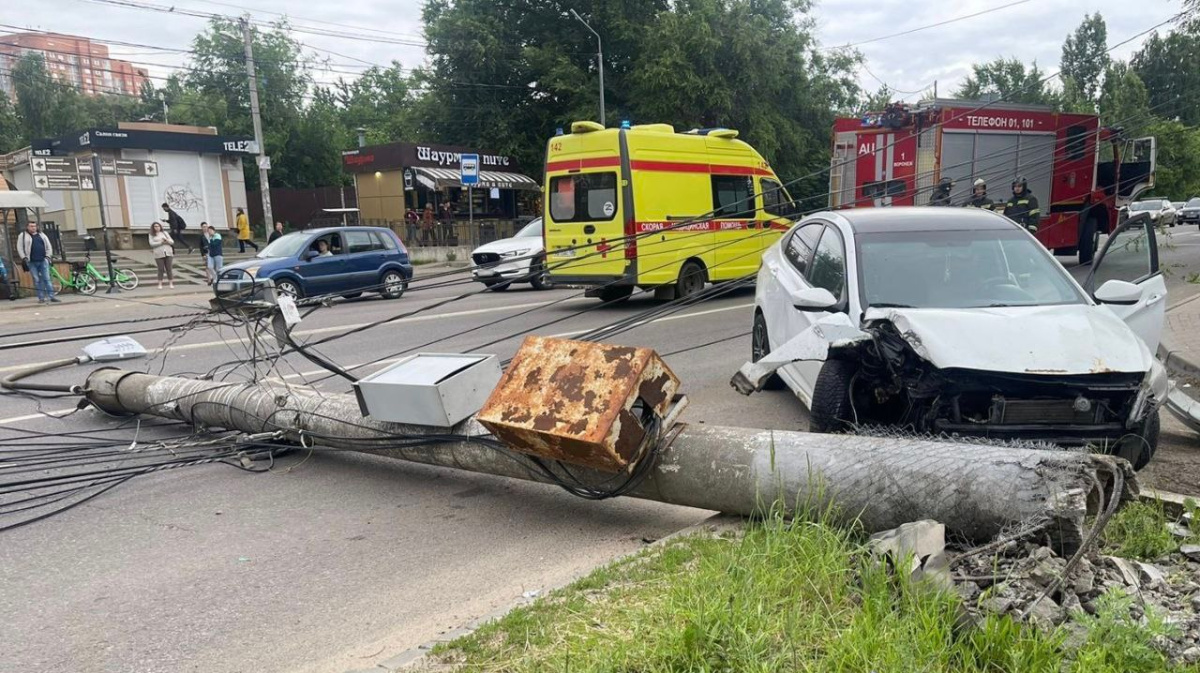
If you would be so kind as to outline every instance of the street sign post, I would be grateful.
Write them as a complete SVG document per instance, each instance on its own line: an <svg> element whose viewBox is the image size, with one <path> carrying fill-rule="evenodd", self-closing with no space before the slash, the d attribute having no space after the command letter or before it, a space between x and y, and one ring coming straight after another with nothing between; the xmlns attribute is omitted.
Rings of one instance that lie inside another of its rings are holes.
<svg viewBox="0 0 1200 673"><path fill-rule="evenodd" d="M460 158L460 180L462 185L467 187L468 195L468 204L469 228L471 232L471 236L474 236L473 221L473 186L478 184L479 178L479 154L462 154Z"/></svg>
<svg viewBox="0 0 1200 673"><path fill-rule="evenodd" d="M108 234L108 227L103 195L102 181L98 179L92 181L92 176L103 175L103 167L99 155L93 153L89 169L90 175L85 177L94 184L89 185L95 189L98 202L109 284L106 294L111 294L120 292L116 285L116 277L112 259Z"/></svg>
<svg viewBox="0 0 1200 673"><path fill-rule="evenodd" d="M95 173L97 166L95 162L87 160L81 161L75 157L33 157L30 162L36 188L42 190L58 190L87 191L96 189ZM101 175L127 177L158 177L158 164L152 161L117 159L103 159L98 162L98 170Z"/></svg>

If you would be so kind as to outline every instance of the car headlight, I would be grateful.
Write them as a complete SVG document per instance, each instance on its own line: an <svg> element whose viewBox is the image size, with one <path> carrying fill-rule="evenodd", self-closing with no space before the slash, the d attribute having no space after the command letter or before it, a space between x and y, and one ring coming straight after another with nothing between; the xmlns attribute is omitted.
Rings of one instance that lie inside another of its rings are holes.
<svg viewBox="0 0 1200 673"><path fill-rule="evenodd" d="M262 265L258 266L254 266L244 269L245 275L246 275L252 278L256 277L258 272Z"/></svg>
<svg viewBox="0 0 1200 673"><path fill-rule="evenodd" d="M511 251L500 253L501 258L509 258L516 257L528 254L531 249L527 248L528 249L523 249Z"/></svg>

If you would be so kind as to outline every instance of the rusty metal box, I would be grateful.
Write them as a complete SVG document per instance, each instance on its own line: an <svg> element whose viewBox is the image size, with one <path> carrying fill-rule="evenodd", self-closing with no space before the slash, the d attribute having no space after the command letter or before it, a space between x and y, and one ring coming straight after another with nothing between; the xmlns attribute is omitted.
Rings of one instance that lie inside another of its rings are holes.
<svg viewBox="0 0 1200 673"><path fill-rule="evenodd" d="M550 459L618 473L638 458L637 452L646 432L636 410L649 409L660 417L665 416L679 387L679 379L652 349L531 336L525 341L477 417L496 437L515 450Z"/></svg>

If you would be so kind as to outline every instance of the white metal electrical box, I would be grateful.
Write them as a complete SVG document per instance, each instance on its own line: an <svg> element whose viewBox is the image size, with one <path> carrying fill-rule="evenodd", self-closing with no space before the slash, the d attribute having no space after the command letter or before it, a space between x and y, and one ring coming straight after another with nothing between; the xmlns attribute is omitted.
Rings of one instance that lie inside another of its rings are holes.
<svg viewBox="0 0 1200 673"><path fill-rule="evenodd" d="M423 353L408 357L353 384L363 416L377 420L444 428L449 428L479 411L501 378L501 367L496 355L476 354L435 354Z"/></svg>

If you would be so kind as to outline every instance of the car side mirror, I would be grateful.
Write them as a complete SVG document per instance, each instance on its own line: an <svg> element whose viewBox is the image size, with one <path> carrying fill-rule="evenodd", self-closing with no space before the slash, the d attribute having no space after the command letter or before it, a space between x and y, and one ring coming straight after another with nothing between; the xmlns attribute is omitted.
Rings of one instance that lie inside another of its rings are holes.
<svg viewBox="0 0 1200 673"><path fill-rule="evenodd" d="M1142 288L1133 283L1117 279L1113 279L1106 282L1096 290L1093 296L1098 301L1105 304L1126 305L1136 304L1142 298Z"/></svg>
<svg viewBox="0 0 1200 673"><path fill-rule="evenodd" d="M320 252L313 250L307 250L301 258L305 261L311 261L319 256Z"/></svg>
<svg viewBox="0 0 1200 673"><path fill-rule="evenodd" d="M825 311L834 308L838 303L838 299L825 288L813 287L796 290L790 293L793 306L801 311Z"/></svg>

